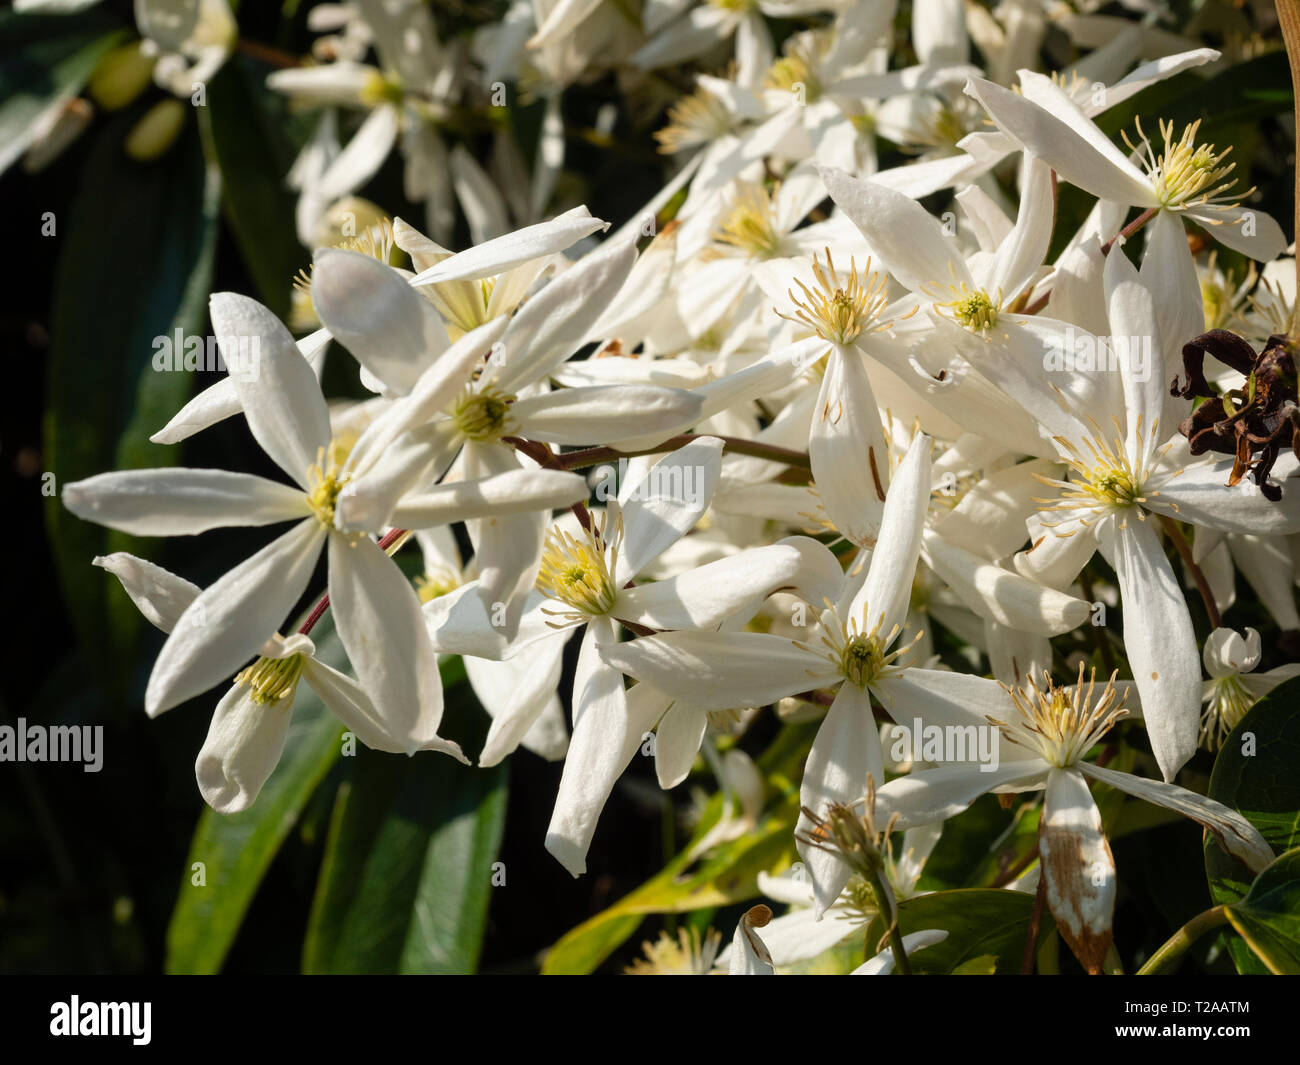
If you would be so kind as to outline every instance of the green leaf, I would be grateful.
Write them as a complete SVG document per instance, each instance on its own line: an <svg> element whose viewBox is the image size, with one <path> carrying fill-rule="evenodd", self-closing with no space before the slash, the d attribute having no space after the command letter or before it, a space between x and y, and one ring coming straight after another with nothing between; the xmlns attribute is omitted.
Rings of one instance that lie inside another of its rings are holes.
<svg viewBox="0 0 1300 1065"><path fill-rule="evenodd" d="M1296 848L1279 857L1259 875L1244 898L1227 909L1229 921L1273 974L1282 975L1300 975L1300 848Z"/></svg>
<svg viewBox="0 0 1300 1065"><path fill-rule="evenodd" d="M990 889L961 889L918 896L899 904L899 923L903 936L930 929L946 930L947 939L908 955L915 974L953 974L959 969L966 971L986 969L991 955L998 975L1019 974L1034 901L1033 896L1017 891ZM866 931L867 955L875 955L878 943L883 950L889 944L881 942L885 929L878 915ZM1040 926L1037 943L1041 944L1054 927L1050 914L1044 913Z"/></svg>
<svg viewBox="0 0 1300 1065"><path fill-rule="evenodd" d="M0 172L8 168L28 149L37 123L49 108L72 98L80 91L101 59L126 36L123 30L108 29L101 18L36 17L9 12L0 13Z"/></svg>
<svg viewBox="0 0 1300 1065"><path fill-rule="evenodd" d="M297 148L286 134L287 104L283 96L265 89L265 74L239 56L227 63L208 86L207 107L198 108L205 152L223 174L223 209L248 270L257 285L262 302L284 321L289 319L293 277L310 257L297 240L294 223L295 198L284 182Z"/></svg>
<svg viewBox="0 0 1300 1065"><path fill-rule="evenodd" d="M251 808L239 814L222 815L205 808L195 832L177 903L168 929L166 969L169 973L210 974L220 969L268 867L295 824L314 790L341 754L343 727L305 682L295 696L292 722L281 761ZM318 658L339 669L347 659L327 614L312 632ZM202 862L203 877L197 876L195 864Z"/></svg>
<svg viewBox="0 0 1300 1065"><path fill-rule="evenodd" d="M446 755L426 751L409 758L360 749L351 779L339 788L303 951L303 971L310 973L412 973L469 974L477 967L491 892L510 888L509 881L492 883L507 870L494 868L504 826L508 772L505 764L488 769L461 765Z"/></svg>
<svg viewBox="0 0 1300 1065"><path fill-rule="evenodd" d="M1253 707L1227 737L1214 765L1208 796L1243 814L1259 831L1276 852L1288 851L1300 844L1300 777L1295 770L1300 761L1300 677L1280 686ZM1235 858L1225 853L1211 836L1205 843L1205 864L1211 895L1215 903L1233 905L1247 895L1253 878L1251 872ZM1228 946L1239 972L1262 975L1267 970L1245 943L1230 937Z"/></svg>
<svg viewBox="0 0 1300 1065"><path fill-rule="evenodd" d="M723 797L717 793L710 800L690 842L660 873L607 909L568 932L549 950L542 967L543 974L586 974L593 971L638 928L645 914L679 913L743 902L758 895L757 877L760 872L777 873L789 867L796 857L793 834L799 811L797 770L812 743L812 726L786 726L757 763L767 782L778 790L776 798L754 826L738 838L711 849L701 860L697 853L700 842L716 827L724 814Z"/></svg>
<svg viewBox="0 0 1300 1065"><path fill-rule="evenodd" d="M189 398L191 374L153 369L156 337L203 336L215 252L219 175L206 167L192 126L167 155L152 164L135 163L123 154L123 137L136 115L128 115L104 127L84 167L81 186L69 217L56 219L56 239L63 243L56 277L45 418L46 466L59 486L110 469L169 465L176 451L147 441ZM52 495L47 503L47 523L58 573L80 642L106 690L122 690L142 626L140 615L114 580L92 578L91 558L120 549L148 555L134 539L71 516Z"/></svg>

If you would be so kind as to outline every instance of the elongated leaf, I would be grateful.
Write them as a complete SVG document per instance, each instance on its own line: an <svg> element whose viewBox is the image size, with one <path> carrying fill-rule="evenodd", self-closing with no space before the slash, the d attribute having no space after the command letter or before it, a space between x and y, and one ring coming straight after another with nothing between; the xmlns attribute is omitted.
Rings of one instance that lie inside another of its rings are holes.
<svg viewBox="0 0 1300 1065"><path fill-rule="evenodd" d="M951 974L957 971L987 971L990 956L995 960L995 970L998 975L1019 974L1034 900L1032 895L1016 891L989 889L962 889L919 896L899 904L899 926L904 935L931 929L948 931L948 936L942 942L915 952L909 959L914 972L920 974ZM878 916L867 929L866 938L868 955L889 945L881 942L885 930ZM1037 940L1039 946L1054 927L1050 914L1044 913Z"/></svg>
<svg viewBox="0 0 1300 1065"><path fill-rule="evenodd" d="M1243 814L1278 853L1300 846L1300 775L1295 770L1300 761L1300 678L1281 685L1252 708L1228 736L1216 760L1209 787L1209 796ZM1234 905L1248 893L1253 877L1247 868L1222 850L1212 838L1205 843L1205 864L1212 898L1217 903ZM1258 974L1268 971L1245 942L1229 937L1229 948L1239 972Z"/></svg>
<svg viewBox="0 0 1300 1065"><path fill-rule="evenodd" d="M195 831L180 893L167 933L167 971L173 973L214 973L220 969L268 867L314 791L341 753L343 727L305 683L298 686L292 720L282 759L250 810L225 816L206 808ZM320 660L341 669L347 660L328 614L312 632ZM202 863L200 878L195 863Z"/></svg>
<svg viewBox="0 0 1300 1065"><path fill-rule="evenodd" d="M1281 856L1259 875L1244 898L1228 908L1229 920L1271 972L1281 975L1300 975L1300 847Z"/></svg>
<svg viewBox="0 0 1300 1065"><path fill-rule="evenodd" d="M42 116L51 108L71 99L81 90L102 57L126 36L123 30L110 28L104 19L92 16L75 18L39 17L0 12L0 172L12 165L30 146Z"/></svg>
<svg viewBox="0 0 1300 1065"><path fill-rule="evenodd" d="M485 769L462 765L444 755L425 751L410 758L359 750L351 779L340 786L304 947L303 970L312 973L472 973L477 965L494 878L501 887L505 869L494 868L504 826L507 789L506 765ZM467 695L467 685L462 685L457 695Z"/></svg>
<svg viewBox="0 0 1300 1065"><path fill-rule="evenodd" d="M198 110L207 158L220 168L223 181L223 207L247 267L257 285L261 301L283 319L288 320L293 277L310 257L297 241L294 225L295 199L284 181L296 149L287 136L287 105L283 97L265 88L265 73L253 67L241 56L227 63L208 87L207 106Z"/></svg>
<svg viewBox="0 0 1300 1065"><path fill-rule="evenodd" d="M153 368L158 338L203 336L215 249L219 177L206 167L192 127L163 159L145 166L127 158L122 142L133 115L105 126L85 166L80 192L68 219L56 218L56 238L63 243L56 282L44 432L47 467L59 485L111 469L170 464L175 449L150 444L147 437L163 425L190 396L190 373ZM73 517L51 496L47 509L47 525L59 574L79 638L107 690L120 690L142 627L140 615L114 581L88 579L92 557L122 549L148 555L134 539Z"/></svg>

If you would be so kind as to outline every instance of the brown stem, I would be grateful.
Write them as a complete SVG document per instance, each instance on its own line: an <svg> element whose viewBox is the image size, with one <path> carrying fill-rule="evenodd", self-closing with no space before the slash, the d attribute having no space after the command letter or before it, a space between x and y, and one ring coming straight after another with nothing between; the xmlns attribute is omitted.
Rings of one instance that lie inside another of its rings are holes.
<svg viewBox="0 0 1300 1065"><path fill-rule="evenodd" d="M1040 873L1038 885L1032 910L1028 933L1022 958L1021 975L1032 975L1036 943L1042 918L1045 903L1047 882L1045 873Z"/></svg>
<svg viewBox="0 0 1300 1065"><path fill-rule="evenodd" d="M1038 856L1038 846L1036 842L1031 850L997 877L990 886L994 888L1004 887L1019 877L1032 863Z"/></svg>
<svg viewBox="0 0 1300 1065"><path fill-rule="evenodd" d="M1175 521L1164 515L1158 515L1162 527L1173 543L1187 571L1193 578L1205 606L1212 628L1221 628L1221 618L1214 596L1204 572L1194 560L1192 550Z"/></svg>
<svg viewBox="0 0 1300 1065"><path fill-rule="evenodd" d="M329 593L325 593L313 608L307 619L300 628L299 633L305 635L309 634L324 614L330 603ZM410 534L410 530L392 529L377 542L380 549L385 550L402 540Z"/></svg>
<svg viewBox="0 0 1300 1065"><path fill-rule="evenodd" d="M629 451L622 451L609 447L593 447L553 456L543 464L552 469L567 470L581 469L620 459L672 451L711 434L686 433L675 436L654 447ZM727 452L760 458L805 470L812 469L808 453L733 437L719 436ZM537 457L521 445L536 447L535 443L517 438L504 438L504 442L510 443L531 457Z"/></svg>
<svg viewBox="0 0 1300 1065"><path fill-rule="evenodd" d="M1157 214L1158 208L1148 208L1135 219L1121 230L1118 235L1101 246L1102 255L1108 254L1115 242L1121 238L1126 240L1140 229Z"/></svg>
<svg viewBox="0 0 1300 1065"><path fill-rule="evenodd" d="M267 63L273 66L286 69L298 67L300 63L298 58L284 51L263 43L249 40L240 40L236 46L237 51Z"/></svg>

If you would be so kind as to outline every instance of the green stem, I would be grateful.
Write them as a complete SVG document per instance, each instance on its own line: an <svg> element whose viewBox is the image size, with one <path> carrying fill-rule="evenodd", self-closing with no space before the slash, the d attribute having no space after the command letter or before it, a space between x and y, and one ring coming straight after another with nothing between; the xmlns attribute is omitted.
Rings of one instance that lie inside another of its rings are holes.
<svg viewBox="0 0 1300 1065"><path fill-rule="evenodd" d="M898 914L897 905L892 891L884 875L881 871L872 878L871 887L876 900L878 911L884 919L889 920L888 935L896 967L902 975L913 975L898 922Z"/></svg>
<svg viewBox="0 0 1300 1065"><path fill-rule="evenodd" d="M1211 627L1215 629L1221 627L1221 618L1214 596L1204 572L1194 560L1192 550L1175 521L1165 515L1159 515L1160 524L1174 545L1186 569L1193 579L1197 587L1208 615Z"/></svg>
<svg viewBox="0 0 1300 1065"><path fill-rule="evenodd" d="M1228 923L1228 911L1226 905L1219 905L1203 912L1190 920L1156 951L1138 971L1137 975L1156 975L1171 971L1190 947L1206 933Z"/></svg>

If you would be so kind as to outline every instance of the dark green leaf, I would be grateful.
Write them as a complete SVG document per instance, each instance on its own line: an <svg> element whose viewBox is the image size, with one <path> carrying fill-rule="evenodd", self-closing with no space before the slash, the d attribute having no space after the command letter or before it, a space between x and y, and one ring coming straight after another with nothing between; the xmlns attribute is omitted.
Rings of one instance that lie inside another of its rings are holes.
<svg viewBox="0 0 1300 1065"><path fill-rule="evenodd" d="M122 144L133 114L105 126L85 165L81 188L68 219L58 218L55 238L63 242L55 288L45 427L46 465L59 486L109 469L169 465L176 449L152 445L147 439L185 403L192 387L189 373L153 369L156 337L203 336L215 248L219 177L206 167L192 126L164 158L144 166L125 157ZM46 518L62 586L81 642L108 690L120 690L142 626L140 615L114 581L90 578L92 557L116 550L139 550L138 541L73 517L51 496Z"/></svg>
<svg viewBox="0 0 1300 1065"><path fill-rule="evenodd" d="M1300 677L1283 684L1254 706L1226 739L1214 765L1208 796L1243 814L1278 853L1300 845L1300 775L1295 770L1300 761ZM1253 878L1249 870L1210 839L1205 842L1205 862L1211 895L1216 903L1232 905L1245 897ZM1239 972L1260 974L1266 969L1245 943L1230 937L1229 947Z"/></svg>
<svg viewBox="0 0 1300 1065"><path fill-rule="evenodd" d="M339 789L304 947L303 970L312 973L471 973L476 969L491 892L510 888L506 869L494 869L504 824L508 774L504 765L486 769L462 765L445 755L426 751L409 758L360 749L352 776Z"/></svg>
<svg viewBox="0 0 1300 1065"><path fill-rule="evenodd" d="M292 722L282 759L250 810L225 816L205 809L195 832L179 896L167 934L167 971L173 973L211 973L218 972L270 863L289 834L313 791L340 755L343 727L306 684L300 684L295 699ZM312 633L320 660L341 669L346 657L327 614ZM195 883L197 862L203 863L203 884Z"/></svg>

